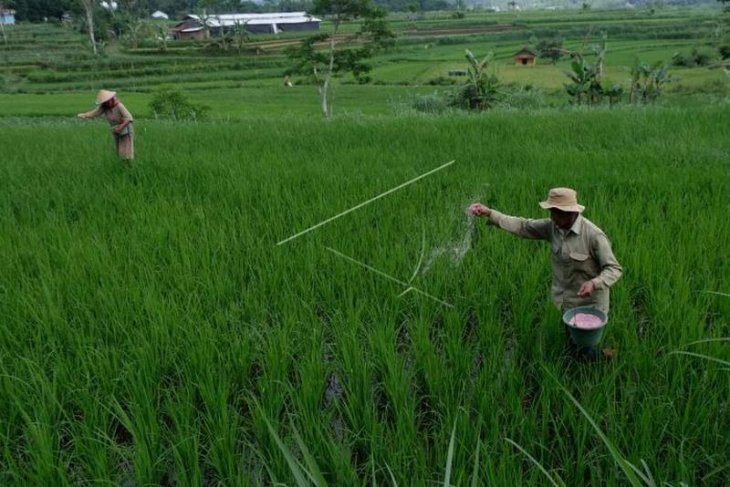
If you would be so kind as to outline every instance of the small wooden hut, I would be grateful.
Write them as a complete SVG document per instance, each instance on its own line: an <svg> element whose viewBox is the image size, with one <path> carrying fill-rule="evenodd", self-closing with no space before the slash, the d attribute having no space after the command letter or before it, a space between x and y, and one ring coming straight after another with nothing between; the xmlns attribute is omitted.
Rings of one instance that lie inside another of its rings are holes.
<svg viewBox="0 0 730 487"><path fill-rule="evenodd" d="M524 47L514 55L515 64L525 66L532 66L536 64L537 52L527 47Z"/></svg>

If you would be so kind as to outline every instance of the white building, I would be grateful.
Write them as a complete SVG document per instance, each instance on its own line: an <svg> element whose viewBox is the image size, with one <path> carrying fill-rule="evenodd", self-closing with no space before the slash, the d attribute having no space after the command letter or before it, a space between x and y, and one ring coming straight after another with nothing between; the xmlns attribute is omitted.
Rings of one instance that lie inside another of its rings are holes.
<svg viewBox="0 0 730 487"><path fill-rule="evenodd" d="M318 30L321 19L312 16L304 12L275 12L271 13L251 14L231 14L211 15L204 19L212 35L222 34L238 26L244 26L247 31L253 33L273 33ZM197 21L202 25L202 19L196 15L188 15L183 19Z"/></svg>
<svg viewBox="0 0 730 487"><path fill-rule="evenodd" d="M16 11L11 9L4 9L0 8L0 24L7 25L15 25L15 19L14 14L15 16Z"/></svg>

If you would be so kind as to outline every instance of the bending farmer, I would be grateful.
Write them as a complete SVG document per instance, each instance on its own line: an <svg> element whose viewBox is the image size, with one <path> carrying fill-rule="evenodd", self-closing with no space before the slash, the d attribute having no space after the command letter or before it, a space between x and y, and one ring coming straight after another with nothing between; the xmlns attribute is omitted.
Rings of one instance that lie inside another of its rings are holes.
<svg viewBox="0 0 730 487"><path fill-rule="evenodd" d="M581 215L585 207L578 204L576 192L569 188L554 188L549 191L547 200L539 203L541 207L550 211L550 218L537 220L508 216L478 203L471 204L469 210L472 215L489 218L489 223L523 238L548 240L551 244L552 278L551 292L554 303L563 312L578 306L593 305L608 315L610 297L609 288L621 277L623 270L613 254L610 241L601 229ZM569 350L576 358L591 360L601 358L596 347L580 347L569 338ZM614 351L606 349L601 352L605 358L613 357Z"/></svg>
<svg viewBox="0 0 730 487"><path fill-rule="evenodd" d="M97 93L96 102L97 107L91 111L78 114L78 118L89 119L104 115L111 126L117 152L120 158L127 160L134 159L132 116L113 91L101 90Z"/></svg>

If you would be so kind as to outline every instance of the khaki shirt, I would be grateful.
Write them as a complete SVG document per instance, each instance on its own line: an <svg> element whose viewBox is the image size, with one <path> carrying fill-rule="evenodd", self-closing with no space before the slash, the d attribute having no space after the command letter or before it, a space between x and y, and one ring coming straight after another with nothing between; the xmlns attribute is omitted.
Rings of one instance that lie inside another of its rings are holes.
<svg viewBox="0 0 730 487"><path fill-rule="evenodd" d="M593 305L607 313L609 309L609 288L622 276L623 270L613 254L610 241L602 230L580 214L570 229L566 230L559 229L550 219L528 219L510 216L492 210L489 219L490 223L523 238L548 240L551 245L551 256L553 276L551 290L553 302L562 311L578 306ZM594 283L595 289L590 297L579 297L578 292L583 283L589 280Z"/></svg>

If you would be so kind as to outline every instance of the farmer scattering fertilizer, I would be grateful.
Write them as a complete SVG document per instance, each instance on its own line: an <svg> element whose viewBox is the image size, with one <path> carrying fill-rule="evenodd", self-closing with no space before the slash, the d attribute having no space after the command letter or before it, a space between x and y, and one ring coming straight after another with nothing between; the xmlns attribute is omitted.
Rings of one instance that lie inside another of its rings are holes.
<svg viewBox="0 0 730 487"><path fill-rule="evenodd" d="M134 157L133 132L133 118L131 114L121 102L115 92L106 90L101 90L97 93L96 102L96 109L86 112L80 113L76 116L83 119L91 119L104 115L109 123L111 128L116 150L120 158L126 160L131 161Z"/></svg>
<svg viewBox="0 0 730 487"><path fill-rule="evenodd" d="M472 204L469 209L471 214L488 218L489 223L523 238L547 240L552 246L551 258L553 275L551 291L554 303L563 313L578 307L587 306L596 308L607 315L609 309L610 287L621 277L623 270L613 254L610 242L604 232L581 214L585 207L578 204L576 192L569 188L555 188L550 190L546 201L540 202L541 207L550 211L550 218L533 220L505 215L478 203ZM569 351L579 359L594 360L602 357L611 358L615 352L606 348L600 354L596 347L579 344L569 335ZM567 334L568 326L595 327L606 323L594 324L595 318L577 313L572 324L565 324Z"/></svg>

